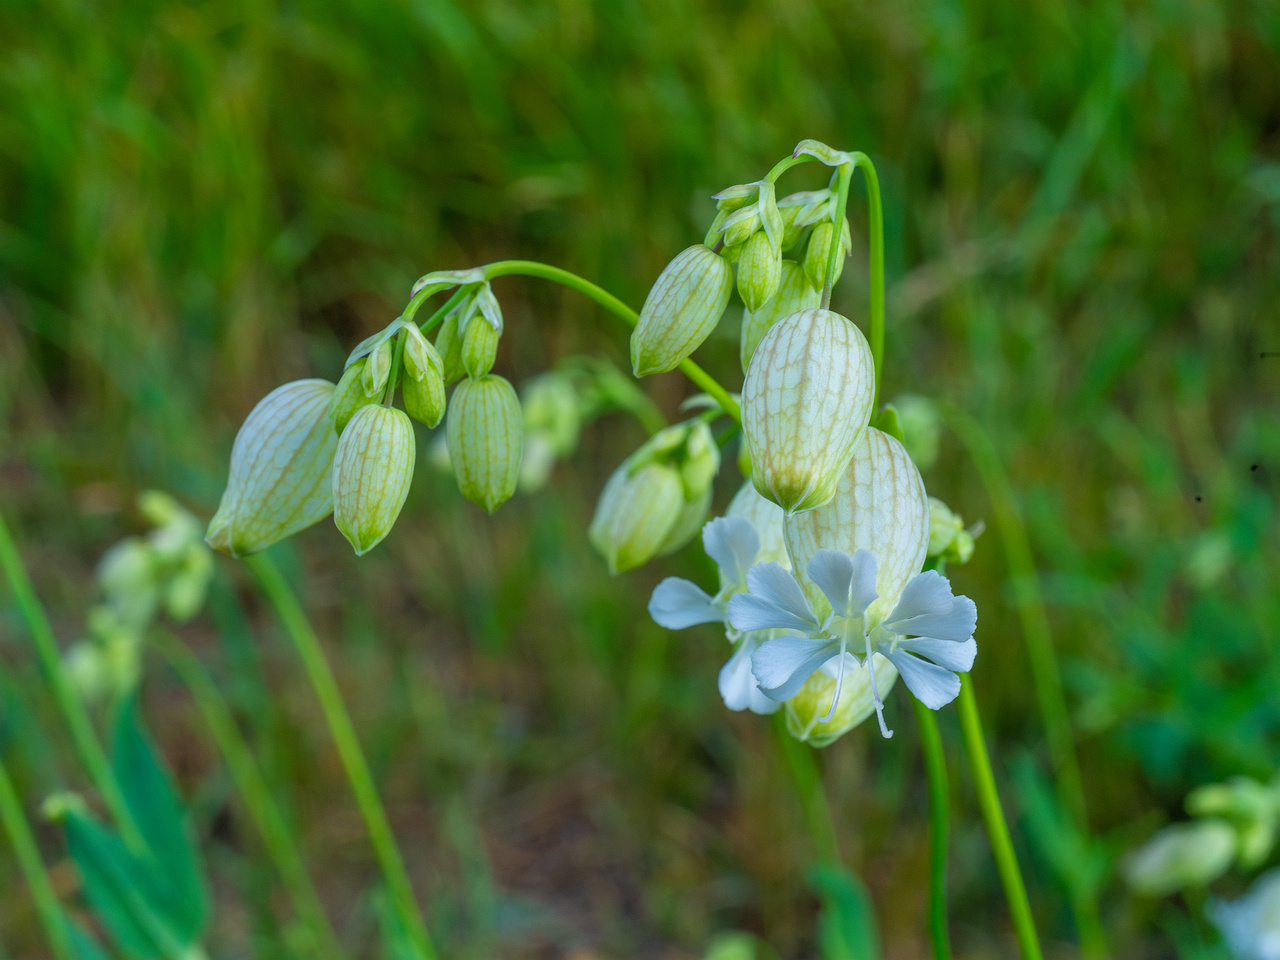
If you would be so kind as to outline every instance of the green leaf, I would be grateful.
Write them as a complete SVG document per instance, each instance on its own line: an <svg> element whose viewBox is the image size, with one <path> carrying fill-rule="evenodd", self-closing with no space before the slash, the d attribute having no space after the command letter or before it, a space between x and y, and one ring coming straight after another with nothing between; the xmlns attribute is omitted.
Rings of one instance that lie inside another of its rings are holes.
<svg viewBox="0 0 1280 960"><path fill-rule="evenodd" d="M63 825L70 853L80 873L86 899L120 951L133 960L181 956L196 938L173 927L150 905L163 899L163 879L149 862L132 854L119 837L96 822L80 809L69 809L63 815Z"/></svg>
<svg viewBox="0 0 1280 960"><path fill-rule="evenodd" d="M199 851L193 840L187 812L142 723L135 697L130 697L119 706L114 725L113 766L127 804L148 846L158 899L151 899L151 904L187 942L195 941L205 929L208 911Z"/></svg>
<svg viewBox="0 0 1280 960"><path fill-rule="evenodd" d="M64 924L66 928L72 954L76 960L110 960L109 956L93 937L86 931L80 923L64 911L62 915Z"/></svg>
<svg viewBox="0 0 1280 960"><path fill-rule="evenodd" d="M819 940L821 960L880 960L880 951L873 906L865 887L858 878L844 868L821 864L810 872L810 884L821 900L822 908L819 924Z"/></svg>
<svg viewBox="0 0 1280 960"><path fill-rule="evenodd" d="M420 960L420 954L401 921L385 889L378 889L373 893L371 900L382 933L382 960Z"/></svg>

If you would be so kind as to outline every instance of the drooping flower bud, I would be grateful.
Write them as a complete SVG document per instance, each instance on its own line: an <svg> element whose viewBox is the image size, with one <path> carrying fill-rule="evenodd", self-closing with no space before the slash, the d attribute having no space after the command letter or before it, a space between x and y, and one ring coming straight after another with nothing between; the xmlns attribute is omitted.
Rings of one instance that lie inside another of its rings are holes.
<svg viewBox="0 0 1280 960"><path fill-rule="evenodd" d="M516 491L523 451L523 429L520 403L514 389L507 380L497 375L490 374L478 379L466 379L456 388L449 406L447 424L448 452L458 486L463 495L491 514Z"/></svg>
<svg viewBox="0 0 1280 960"><path fill-rule="evenodd" d="M927 555L931 558L943 558L949 563L963 565L971 558L975 544L974 534L965 528L963 519L938 498L929 497L930 530Z"/></svg>
<svg viewBox="0 0 1280 960"><path fill-rule="evenodd" d="M383 540L391 530L402 508L411 485L416 454L412 423L404 411L380 405L369 405L357 411L340 438L333 466L334 523L351 544L358 556L362 556Z"/></svg>
<svg viewBox="0 0 1280 960"><path fill-rule="evenodd" d="M869 672L866 664L847 663L838 699L832 712L832 699L838 679L823 667L814 672L795 696L786 702L786 728L791 736L816 748L826 747L872 715L875 707ZM876 687L883 701L898 679L898 672L892 662L879 653L873 653Z"/></svg>
<svg viewBox="0 0 1280 960"><path fill-rule="evenodd" d="M489 373L496 359L500 334L484 316L478 312L467 322L462 341L462 362L468 376L472 379L478 379Z"/></svg>
<svg viewBox="0 0 1280 960"><path fill-rule="evenodd" d="M675 526L684 505L678 471L670 465L653 462L642 463L633 472L625 461L612 476L604 488L588 531L589 541L605 559L613 575L642 565L658 553Z"/></svg>
<svg viewBox="0 0 1280 960"><path fill-rule="evenodd" d="M925 472L932 467L938 458L941 428L941 420L936 404L926 397L915 395L901 395L892 402L896 409L904 444L913 460Z"/></svg>
<svg viewBox="0 0 1280 960"><path fill-rule="evenodd" d="M435 347L442 360L442 373L446 385L451 384L460 379L465 373L462 357L462 336L459 330L459 316L455 311L450 313L443 319L435 341Z"/></svg>
<svg viewBox="0 0 1280 960"><path fill-rule="evenodd" d="M570 378L558 372L550 372L534 378L522 386L521 393L524 434L524 453L520 471L519 488L522 493L535 492L546 484L556 460L570 455L577 446L582 417L579 397Z"/></svg>
<svg viewBox="0 0 1280 960"><path fill-rule="evenodd" d="M818 307L821 298L820 293L812 288L801 266L792 260L782 260L779 286L775 295L760 310L744 310L740 339L740 356L743 372L747 371L751 359L759 342L772 326L784 317L799 311Z"/></svg>
<svg viewBox="0 0 1280 960"><path fill-rule="evenodd" d="M380 397L388 380L392 363L394 347L390 337L385 340L367 356L367 362L363 368L363 386L367 395Z"/></svg>
<svg viewBox="0 0 1280 960"><path fill-rule="evenodd" d="M824 506L786 518L785 539L795 569L803 574L799 579L815 610L823 610L827 600L805 574L816 552L825 549L851 554L862 548L870 552L877 562L876 587L878 597L867 609L867 623L875 624L894 608L906 585L923 567L929 540L929 509L924 484L915 465L897 440L874 428L869 428L842 472L834 496Z"/></svg>
<svg viewBox="0 0 1280 960"><path fill-rule="evenodd" d="M819 291L823 289L835 231L834 224L829 220L824 220L813 227L805 253L804 262L804 269L812 286ZM847 217L844 221L842 241L843 248L837 256L833 284L838 280L842 273L845 259L851 251L851 237Z"/></svg>
<svg viewBox="0 0 1280 960"><path fill-rule="evenodd" d="M431 428L438 425L446 410L446 389L443 373L443 364L435 350L431 348L432 361L421 367L405 353L405 368L401 381L401 393L406 412L413 418Z"/></svg>
<svg viewBox="0 0 1280 960"><path fill-rule="evenodd" d="M842 473L869 422L874 394L874 368L870 348L860 331L846 318L829 310L811 309L794 313L778 322L761 340L747 372L742 395L743 430L752 462L752 478L757 490L790 513L811 509L830 500Z"/></svg>
<svg viewBox="0 0 1280 960"><path fill-rule="evenodd" d="M647 297L631 339L631 356L634 374L638 377L672 370L704 341L718 323L728 302L733 280L732 271L727 261L701 243L685 249L673 259L656 280Z"/></svg>
<svg viewBox="0 0 1280 960"><path fill-rule="evenodd" d="M1236 854L1238 834L1227 821L1212 817L1186 823L1175 824L1163 829L1129 857L1124 871L1130 886L1139 893L1151 896L1163 896L1182 889L1205 887L1228 869Z"/></svg>
<svg viewBox="0 0 1280 960"><path fill-rule="evenodd" d="M588 536L615 574L641 565L655 556L671 553L688 543L701 529L710 506L712 482L719 467L719 450L706 423L698 419L663 429L641 447L615 470L600 498Z"/></svg>
<svg viewBox="0 0 1280 960"><path fill-rule="evenodd" d="M338 440L327 416L334 385L325 380L307 379L287 383L268 394L250 413L233 444L228 484L218 509L211 521L205 538L211 547L238 557L254 553L321 520L332 510L331 471Z"/></svg>
<svg viewBox="0 0 1280 960"><path fill-rule="evenodd" d="M363 406L378 402L376 393L371 395L366 391L364 371L368 361L368 357L361 357L350 364L343 373L331 397L328 409L329 418L336 433L340 434L357 411Z"/></svg>
<svg viewBox="0 0 1280 960"><path fill-rule="evenodd" d="M769 302L777 291L781 278L781 249L763 229L752 235L744 245L742 255L737 265L738 274L737 281L738 292L748 310L759 310Z"/></svg>

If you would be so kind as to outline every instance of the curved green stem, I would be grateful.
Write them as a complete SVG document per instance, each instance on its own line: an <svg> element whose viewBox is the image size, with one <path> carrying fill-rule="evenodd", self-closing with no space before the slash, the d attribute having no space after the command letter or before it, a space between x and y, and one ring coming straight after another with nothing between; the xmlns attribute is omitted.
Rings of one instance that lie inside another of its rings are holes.
<svg viewBox="0 0 1280 960"><path fill-rule="evenodd" d="M885 299L883 210L878 178L874 165L866 154L859 152L852 154L855 168L862 170L868 193L869 232L868 238L869 258L869 341L875 361L876 400L878 401L882 372L882 364L885 330Z"/></svg>
<svg viewBox="0 0 1280 960"><path fill-rule="evenodd" d="M61 907L41 857L32 831L2 759L0 759L0 818L8 835L33 898L52 951L57 960L75 960Z"/></svg>
<svg viewBox="0 0 1280 960"><path fill-rule="evenodd" d="M962 674L958 706L958 713L972 777L994 857L1004 890L1019 947L1024 960L1042 960L1042 954L1024 883L1004 816L986 746L977 704L969 674Z"/></svg>
<svg viewBox="0 0 1280 960"><path fill-rule="evenodd" d="M821 774L812 749L808 744L794 738L788 733L783 712L774 713L774 730L785 762L798 791L806 824L819 862L839 866L841 861L834 821L822 782Z"/></svg>
<svg viewBox="0 0 1280 960"><path fill-rule="evenodd" d="M828 254L828 258L824 273L824 283L821 299L821 309L829 309L831 297L840 258L843 254L843 225L845 220L851 179L854 167L849 164L843 164L838 168L836 203L832 214L833 238ZM879 355L883 348L882 342L879 351L873 349L873 356Z"/></svg>
<svg viewBox="0 0 1280 960"><path fill-rule="evenodd" d="M396 335L393 351L393 357L382 405L389 408L393 406L396 388L400 375L406 336L403 327Z"/></svg>
<svg viewBox="0 0 1280 960"><path fill-rule="evenodd" d="M265 554L256 554L243 561L253 573L296 647L317 696L362 815L398 916L422 960L434 960L436 953L416 902L410 881L380 798L334 676L318 640L297 598L275 565Z"/></svg>
<svg viewBox="0 0 1280 960"><path fill-rule="evenodd" d="M178 638L164 631L157 631L152 641L187 687L200 710L244 802L276 866L296 913L308 929L319 953L330 958L341 958L343 953L282 813L276 804L248 744L239 730L229 707L201 662Z"/></svg>
<svg viewBox="0 0 1280 960"><path fill-rule="evenodd" d="M638 323L639 314L611 293L595 284L569 271L534 261L509 260L492 263L484 267L486 277L491 278L507 275L524 275L559 283L591 299L633 327ZM724 387L691 359L684 359L678 367L693 383L714 399L728 416L740 423L741 415L738 404Z"/></svg>
<svg viewBox="0 0 1280 960"><path fill-rule="evenodd" d="M911 698L917 721L928 786L929 810L930 877L929 896L929 929L935 960L951 960L952 954L949 938L947 899L947 869L949 830L949 787L942 741L934 712L915 698Z"/></svg>
<svg viewBox="0 0 1280 960"><path fill-rule="evenodd" d="M45 675L58 706L70 730L75 747L126 843L135 852L146 850L146 843L134 820L84 703L71 684L49 621L32 585L4 519L0 515L0 563L21 613L27 624Z"/></svg>

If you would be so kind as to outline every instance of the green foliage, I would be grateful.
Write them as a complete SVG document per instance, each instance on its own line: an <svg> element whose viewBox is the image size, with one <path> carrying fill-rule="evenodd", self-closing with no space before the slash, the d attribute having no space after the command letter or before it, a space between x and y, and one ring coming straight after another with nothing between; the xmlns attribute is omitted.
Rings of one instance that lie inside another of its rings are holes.
<svg viewBox="0 0 1280 960"><path fill-rule="evenodd" d="M881 953L873 906L868 892L859 879L847 870L834 866L824 865L813 869L809 880L822 902L822 912L819 924L819 940L821 960L879 960Z"/></svg>

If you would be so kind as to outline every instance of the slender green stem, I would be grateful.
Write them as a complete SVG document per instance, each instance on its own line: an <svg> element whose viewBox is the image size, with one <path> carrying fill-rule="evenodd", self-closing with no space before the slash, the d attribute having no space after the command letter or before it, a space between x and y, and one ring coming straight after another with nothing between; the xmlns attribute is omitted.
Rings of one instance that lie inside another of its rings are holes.
<svg viewBox="0 0 1280 960"><path fill-rule="evenodd" d="M33 833L2 759L0 759L0 818L8 835L33 898L52 951L57 960L75 960L63 912L39 852Z"/></svg>
<svg viewBox="0 0 1280 960"><path fill-rule="evenodd" d="M483 267L487 278L492 278L507 275L524 275L559 283L591 299L633 327L638 323L639 314L615 296L597 285L569 271L538 262L519 260L498 261ZM691 359L684 359L678 367L688 378L716 401L727 415L741 423L741 414L738 404L724 387Z"/></svg>
<svg viewBox="0 0 1280 960"><path fill-rule="evenodd" d="M403 327L396 335L395 343L393 349L393 357L383 401L383 405L389 408L393 406L396 388L400 375L406 336Z"/></svg>
<svg viewBox="0 0 1280 960"><path fill-rule="evenodd" d="M273 562L263 553L245 559L245 563L254 574L297 649L319 701L367 828L398 916L422 960L434 960L436 953L416 902L409 877L337 683L318 640L297 598Z"/></svg>
<svg viewBox="0 0 1280 960"><path fill-rule="evenodd" d="M839 866L841 861L834 821L822 782L821 773L812 749L809 745L794 738L787 732L783 712L774 713L774 727L780 749L799 795L806 824L818 858L819 862Z"/></svg>
<svg viewBox="0 0 1280 960"><path fill-rule="evenodd" d="M307 927L319 953L330 958L341 958L343 953L307 871L300 852L260 770L250 747L239 730L228 705L199 659L176 637L165 631L158 631L152 636L154 644L190 691L210 730L239 792L277 868L297 915Z"/></svg>
<svg viewBox="0 0 1280 960"><path fill-rule="evenodd" d="M824 284L822 292L821 305L823 309L828 309L840 259L843 254L843 225L845 221L851 179L854 167L849 164L842 164L837 171L837 192L836 203L832 213L833 238L828 254L828 258L824 274Z"/></svg>
<svg viewBox="0 0 1280 960"><path fill-rule="evenodd" d="M882 366L885 331L885 294L883 210L878 178L874 165L866 154L859 152L852 154L856 168L862 170L868 193L869 228L868 240L869 254L869 341L875 361L875 381L877 402L882 376Z"/></svg>
<svg viewBox="0 0 1280 960"><path fill-rule="evenodd" d="M943 403L940 408L948 424L965 447L978 470L989 497L1012 577L1012 583L1035 689L1061 799L1080 829L1087 832L1085 796L1061 674L1028 538L1018 510L1009 477L992 442L980 425L970 416L955 406Z"/></svg>
<svg viewBox="0 0 1280 960"><path fill-rule="evenodd" d="M949 833L949 788L943 746L935 714L915 697L911 698L917 721L927 779L929 804L930 883L929 890L929 929L935 960L951 960L952 954L949 938L947 899L947 868Z"/></svg>
<svg viewBox="0 0 1280 960"><path fill-rule="evenodd" d="M1042 960L1042 954L1024 883L1004 816L987 750L971 678L968 674L962 674L958 706L958 713L972 777L994 857L1004 890L1019 947L1024 960Z"/></svg>
<svg viewBox="0 0 1280 960"><path fill-rule="evenodd" d="M85 705L71 684L49 621L32 585L4 519L0 515L0 562L21 613L27 624L46 677L59 708L69 728L76 748L122 836L134 852L145 850L146 844L131 814Z"/></svg>

